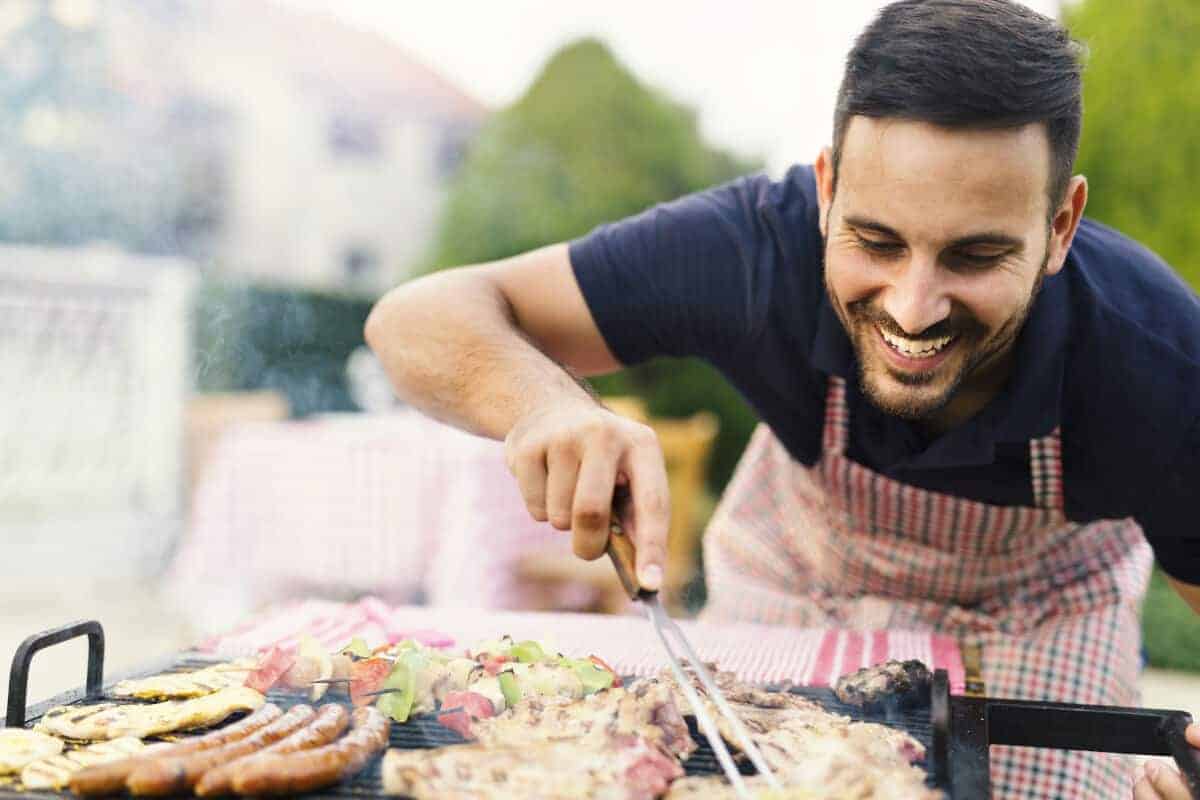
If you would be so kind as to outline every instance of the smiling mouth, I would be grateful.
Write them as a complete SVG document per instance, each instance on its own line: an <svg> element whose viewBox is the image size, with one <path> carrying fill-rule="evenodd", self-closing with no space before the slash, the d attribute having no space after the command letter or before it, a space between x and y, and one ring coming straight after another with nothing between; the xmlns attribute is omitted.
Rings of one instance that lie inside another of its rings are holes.
<svg viewBox="0 0 1200 800"><path fill-rule="evenodd" d="M888 348L905 360L914 361L923 361L936 359L940 355L958 339L957 335L941 337L934 339L914 339L889 333L876 325L877 330L881 338Z"/></svg>

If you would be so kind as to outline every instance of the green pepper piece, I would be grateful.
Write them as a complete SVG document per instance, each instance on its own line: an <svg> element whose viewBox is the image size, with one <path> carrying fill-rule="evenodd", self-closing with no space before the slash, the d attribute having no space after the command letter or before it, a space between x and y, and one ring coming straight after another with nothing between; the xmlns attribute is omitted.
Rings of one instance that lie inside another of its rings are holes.
<svg viewBox="0 0 1200 800"><path fill-rule="evenodd" d="M409 718L415 698L416 680L416 669L409 659L402 658L397 660L388 676L380 687L382 689L394 689L399 690L380 695L376 702L377 708L396 722L403 723Z"/></svg>
<svg viewBox="0 0 1200 800"><path fill-rule="evenodd" d="M615 677L612 672L600 668L590 661L581 659L572 661L570 665L581 680L585 696L612 687Z"/></svg>
<svg viewBox="0 0 1200 800"><path fill-rule="evenodd" d="M519 686L515 675L510 671L503 671L497 676L500 689L504 697L507 706L512 707L522 699L522 692Z"/></svg>
<svg viewBox="0 0 1200 800"><path fill-rule="evenodd" d="M519 662L524 663L533 663L541 660L545 657L545 653L539 644L534 640L518 642L510 650L509 654Z"/></svg>
<svg viewBox="0 0 1200 800"><path fill-rule="evenodd" d="M365 640L360 637L355 637L340 651L344 654L347 654L359 658L369 658L373 655Z"/></svg>

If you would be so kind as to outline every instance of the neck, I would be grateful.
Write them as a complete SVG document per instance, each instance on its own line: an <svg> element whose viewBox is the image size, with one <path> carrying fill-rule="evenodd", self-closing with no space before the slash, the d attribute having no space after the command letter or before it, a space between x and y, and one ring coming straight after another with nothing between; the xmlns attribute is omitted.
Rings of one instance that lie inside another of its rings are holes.
<svg viewBox="0 0 1200 800"><path fill-rule="evenodd" d="M964 423L982 410L1001 391L1011 374L1013 361L1011 348L991 363L980 365L955 393L951 400L939 411L922 421L922 426L928 434L935 436L940 435Z"/></svg>

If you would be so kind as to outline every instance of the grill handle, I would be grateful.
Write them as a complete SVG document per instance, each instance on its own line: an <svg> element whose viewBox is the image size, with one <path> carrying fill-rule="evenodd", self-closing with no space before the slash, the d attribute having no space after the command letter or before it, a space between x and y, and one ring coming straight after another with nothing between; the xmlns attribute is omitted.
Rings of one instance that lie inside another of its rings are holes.
<svg viewBox="0 0 1200 800"><path fill-rule="evenodd" d="M30 663L34 655L40 650L84 635L88 636L88 656L85 698L99 697L102 690L105 639L102 625L97 620L80 620L30 636L21 643L14 655L10 672L8 700L5 727L23 727L25 723L26 704Z"/></svg>

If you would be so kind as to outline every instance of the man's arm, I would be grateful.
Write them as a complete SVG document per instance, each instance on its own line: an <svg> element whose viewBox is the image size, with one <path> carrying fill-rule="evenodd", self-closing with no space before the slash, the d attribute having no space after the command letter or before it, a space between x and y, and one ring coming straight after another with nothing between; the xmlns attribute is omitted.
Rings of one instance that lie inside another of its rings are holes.
<svg viewBox="0 0 1200 800"><path fill-rule="evenodd" d="M659 587L669 516L666 473L661 450L651 429L605 410L569 373L598 374L621 367L597 328L573 274L566 245L559 244L497 262L446 271L400 286L381 299L366 321L366 340L381 360L399 395L427 414L478 434L505 440L507 459L531 514L573 534L575 552L586 559L604 554L615 485L628 482L632 502L623 520L638 546L638 578L647 589Z"/></svg>
<svg viewBox="0 0 1200 800"><path fill-rule="evenodd" d="M1200 586L1182 582L1167 575L1167 580L1181 598L1183 598L1196 614L1200 614Z"/></svg>

